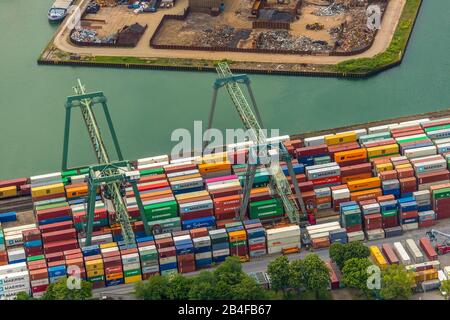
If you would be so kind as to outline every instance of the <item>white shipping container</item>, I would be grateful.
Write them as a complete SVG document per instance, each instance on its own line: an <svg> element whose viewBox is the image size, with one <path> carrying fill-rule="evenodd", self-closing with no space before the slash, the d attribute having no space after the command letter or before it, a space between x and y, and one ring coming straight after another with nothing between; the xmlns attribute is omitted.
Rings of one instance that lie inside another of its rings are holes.
<svg viewBox="0 0 450 320"><path fill-rule="evenodd" d="M325 137L331 136L334 134L327 134L327 135L312 137L305 138L304 141L305 146L317 146L323 144L325 144Z"/></svg>
<svg viewBox="0 0 450 320"><path fill-rule="evenodd" d="M61 172L53 172L55 173L51 173L40 175L32 176L30 177L30 181L31 185L32 185L39 183L50 182L57 181L55 182L60 182L62 181L62 177Z"/></svg>
<svg viewBox="0 0 450 320"><path fill-rule="evenodd" d="M165 162L169 161L169 156L167 155L162 155L158 156L154 156L152 157L142 158L137 160L138 166L141 165L153 163Z"/></svg>
<svg viewBox="0 0 450 320"><path fill-rule="evenodd" d="M140 264L138 261L137 263L125 264L123 264L123 270L126 271L140 269Z"/></svg>
<svg viewBox="0 0 450 320"><path fill-rule="evenodd" d="M29 281L29 275L28 271L19 271L21 272L17 272L6 274L4 274L0 275L0 287L2 287L9 284L18 282Z"/></svg>
<svg viewBox="0 0 450 320"><path fill-rule="evenodd" d="M410 257L412 257L416 263L419 263L424 262L424 256L418 247L413 239L407 239L406 242L406 247L409 253L410 253Z"/></svg>
<svg viewBox="0 0 450 320"><path fill-rule="evenodd" d="M177 260L176 256L171 256L173 257L169 257L161 258L159 259L160 265L169 264L169 263L173 263L177 262Z"/></svg>
<svg viewBox="0 0 450 320"><path fill-rule="evenodd" d="M214 257L225 256L229 256L230 254L230 250L228 249L223 249L219 250L215 250L212 252L213 256Z"/></svg>
<svg viewBox="0 0 450 320"><path fill-rule="evenodd" d="M340 167L338 166L332 166L330 167L318 169L310 170L307 172L307 176L308 180L313 180L334 176L339 176L341 172Z"/></svg>
<svg viewBox="0 0 450 320"><path fill-rule="evenodd" d="M363 231L355 231L357 232L353 232L347 233L348 241L350 242L359 241L363 241L365 240L365 236Z"/></svg>
<svg viewBox="0 0 450 320"><path fill-rule="evenodd" d="M356 129L356 130L340 132L336 133L336 135L351 133L355 133L357 137L358 140L361 137L359 136L367 135L367 129L363 129L365 128L361 129Z"/></svg>
<svg viewBox="0 0 450 320"><path fill-rule="evenodd" d="M47 278L43 278L45 279L33 280L29 283L31 283L31 287L36 287L46 285L50 284L49 283L49 279Z"/></svg>
<svg viewBox="0 0 450 320"><path fill-rule="evenodd" d="M424 147L412 149L408 149L404 151L404 155L409 159L426 156L433 155L437 154L437 151L436 146L427 146L429 147Z"/></svg>
<svg viewBox="0 0 450 320"><path fill-rule="evenodd" d="M20 262L22 263L11 264L0 266L0 275L2 275L20 272L27 271L28 271L27 267L26 262Z"/></svg>
<svg viewBox="0 0 450 320"><path fill-rule="evenodd" d="M400 260L402 264L407 265L411 264L412 261L411 260L405 249L401 243L399 242L394 242L393 247L394 250L397 256Z"/></svg>
<svg viewBox="0 0 450 320"><path fill-rule="evenodd" d="M278 239L293 236L300 236L301 232L299 226L295 225L291 226L279 228L269 229L266 230L267 239L270 240Z"/></svg>
<svg viewBox="0 0 450 320"><path fill-rule="evenodd" d="M283 249L300 248L300 243L289 243L291 244L287 244L278 246L274 246L268 247L268 251L267 249L268 254L279 253L281 253Z"/></svg>
<svg viewBox="0 0 450 320"><path fill-rule="evenodd" d="M207 251L209 252L199 253L195 254L195 260L207 259L212 258L212 253L211 251Z"/></svg>
<svg viewBox="0 0 450 320"><path fill-rule="evenodd" d="M402 224L402 230L404 231L417 230L418 228L418 224L417 222L415 223Z"/></svg>
<svg viewBox="0 0 450 320"><path fill-rule="evenodd" d="M332 197L334 200L338 200L348 198L350 197L350 192L348 188L344 188L346 189L342 189L334 190L332 192Z"/></svg>
<svg viewBox="0 0 450 320"><path fill-rule="evenodd" d="M399 124L397 123L393 123L391 124L378 126L370 127L368 129L368 134L382 133L388 131L390 131L391 128L396 126Z"/></svg>
<svg viewBox="0 0 450 320"><path fill-rule="evenodd" d="M447 169L447 164L446 160L442 158L442 159L424 162L415 163L414 162L413 167L416 173L422 173L443 170Z"/></svg>
<svg viewBox="0 0 450 320"><path fill-rule="evenodd" d="M138 169L141 170L147 170L157 168L159 168L169 164L168 160L163 162L151 163L142 165L138 165Z"/></svg>
<svg viewBox="0 0 450 320"><path fill-rule="evenodd" d="M291 238L286 238L274 240L267 241L267 246L270 247L274 247L278 246L287 245L293 243L300 243L300 237L289 237Z"/></svg>
<svg viewBox="0 0 450 320"><path fill-rule="evenodd" d="M26 259L26 254L24 248L15 248L13 249L9 249L7 252L9 261L15 261L19 260Z"/></svg>
<svg viewBox="0 0 450 320"><path fill-rule="evenodd" d="M313 230L317 230L332 227L336 227L340 228L340 226L339 222L328 222L330 223L325 223L308 226L306 227L306 231L309 233L315 231Z"/></svg>

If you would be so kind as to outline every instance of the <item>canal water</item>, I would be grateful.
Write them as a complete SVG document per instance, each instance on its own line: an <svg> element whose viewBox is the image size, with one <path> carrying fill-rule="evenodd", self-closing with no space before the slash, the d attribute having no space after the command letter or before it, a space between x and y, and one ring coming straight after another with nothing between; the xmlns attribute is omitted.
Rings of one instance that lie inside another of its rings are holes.
<svg viewBox="0 0 450 320"><path fill-rule="evenodd" d="M168 153L175 143L170 141L171 132L176 128L192 129L194 120L207 121L215 74L186 72L38 66L35 62L56 28L48 23L46 14L53 0L0 0L0 179L31 175L59 170L61 165L64 124L64 105L66 96L71 95L77 78L81 78L89 91L103 90L108 99L110 110L125 158L130 159ZM253 87L266 127L280 129L282 134L290 134L442 109L450 106L450 62L449 58L450 2L446 0L425 0L402 65L369 79L357 80L251 75ZM89 164L95 161L79 112L75 112L70 151L71 165ZM226 94L222 92L219 96L215 127L222 129L240 127L239 119Z"/></svg>

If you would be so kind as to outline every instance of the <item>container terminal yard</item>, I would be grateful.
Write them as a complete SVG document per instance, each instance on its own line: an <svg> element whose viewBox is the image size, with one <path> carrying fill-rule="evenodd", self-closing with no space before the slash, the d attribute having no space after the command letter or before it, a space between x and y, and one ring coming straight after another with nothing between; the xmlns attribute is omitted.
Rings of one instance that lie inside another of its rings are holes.
<svg viewBox="0 0 450 320"><path fill-rule="evenodd" d="M268 137L259 132L260 116L254 98L249 104L241 88L248 76L232 74L226 62L217 66L217 90L225 86L245 128L249 130L251 140L226 145L225 151L184 158L165 155L157 155L130 161L123 160L118 139L108 109L107 99L102 92L87 92L80 80L65 105L66 115L62 164L63 170L29 177L0 181L0 213L2 244L0 273L3 279L1 299L13 299L20 292L27 292L36 298L41 297L51 283L78 270L81 278L87 280L100 295L129 292L132 284L159 274L189 274L221 263L229 256L236 256L244 263L254 263L249 267L262 272L268 261L278 255L301 254L309 250L323 252L334 242L345 243L364 240L369 247L373 263L383 268L390 264L401 263L414 272L417 289L425 292L436 289L450 276L449 260L444 255L450 251L450 110L408 117L409 121L387 120L375 126L356 128L345 131L313 135L300 139L288 136ZM83 117L98 163L89 167L67 168L72 112L79 109ZM102 137L102 130L97 122L98 105L102 105L118 158L115 162ZM254 151L264 145L280 159L280 163L265 164ZM340 288L337 272L331 269L331 288ZM213 98L209 128L212 124L215 102ZM326 252L320 258L327 259Z"/></svg>
<svg viewBox="0 0 450 320"><path fill-rule="evenodd" d="M54 299L47 294L67 278L80 277L92 287L93 299L135 300L143 298L137 290L157 279L173 279L176 274L185 279L200 279L202 271L217 270L238 260L244 274L256 278L266 291L288 300L279 290L271 266L281 258L305 264L309 257L317 258L326 270L327 292L333 300L362 299L332 248L361 246L367 250L367 263L378 268L384 277L398 266L410 275L409 300L447 300L450 273L450 110L438 107L448 105L446 95L434 77L425 83L419 81L426 73L417 72L417 61L406 55L405 65L368 80L374 101L386 94L383 103L372 102L368 89L366 103L354 108L357 98L344 103L335 90L352 81L352 87L361 89L364 81L299 79L265 85L268 77L256 76L252 80L230 60L215 61L209 68L215 71L212 99L206 88L206 104L195 89L199 75L153 71L121 70L117 90L111 90L110 84L117 78L117 70L17 65L17 70L26 67L31 80L39 69L39 81L29 81L11 71L8 81L0 80L0 92L14 107L3 109L0 130L3 165L0 172L0 300ZM263 29L283 29L285 21L264 21L286 9L299 8L300 18L291 22L290 37L300 29L308 36L318 35L327 38L326 31L346 15L343 31L348 23L358 30L357 9L351 1L273 1L245 1L239 9L233 1L225 1L205 14L187 9L184 21L177 18L160 27L158 40L186 41L189 45L217 45L217 34L224 35L224 45L234 44L244 50L254 36L258 46L262 38L270 42L270 35L283 33ZM74 47L91 49L76 41L97 35L106 41L135 41L134 32L148 35L150 26L133 24L139 18L180 9L180 2L141 1L137 2L100 0L89 2L82 24L92 31L78 29L70 34ZM177 129L194 119L208 119L207 128L220 127L229 114L234 114L228 128L247 129L246 141L226 141L221 150L195 147L180 157L169 145L161 152L154 152L158 137L142 133L148 127ZM78 4L87 5L86 1L49 1L47 6L30 4L33 9L38 7L49 29L61 35L55 21L69 22ZM352 50L352 45L375 45L385 29L377 33L366 33L367 38L343 32L332 50ZM187 75L202 112L199 118L187 100L192 96L179 90L173 79ZM158 109L162 90L171 97L182 96L172 121L165 121L164 114L171 106ZM419 87L390 84L390 90L376 88L399 72L423 84ZM241 18L242 29L212 28L210 39L201 33L211 33L201 23ZM275 119L283 120L285 131L270 136L260 129L276 125L266 95L276 98ZM283 119L284 105L294 87L297 92L295 110ZM392 1L382 2L383 24L402 11L392 9ZM42 95L53 109L40 108L40 115L27 112L28 105L40 106ZM150 107L151 117L133 110L133 99ZM129 137L141 143L139 156L130 155ZM75 167L68 166L89 152L95 156ZM34 84L28 94L17 94L16 89L30 82ZM53 168L45 168L45 156L59 159ZM250 20L260 34L244 33ZM35 61L26 53L17 54L17 61ZM9 4L0 4L0 26L4 17L2 8L11 8ZM56 158L45 150L49 145L59 153ZM36 33L35 46L41 46L43 37ZM0 65L8 74L11 69L0 58ZM421 102L411 100L419 91L423 94ZM196 29L197 35L190 34L184 23ZM169 33L178 28L180 36L177 40ZM19 168L30 159L34 162L30 168ZM376 299L391 299L381 290ZM56 50L52 53L63 61L66 57ZM333 96L333 101L324 105L324 96ZM62 141L56 143L48 136L50 132ZM119 37L110 37L110 30L118 30ZM255 16L247 22L244 10ZM304 83L315 84L317 90L310 90ZM163 79L159 86L154 86L154 78ZM392 113L392 98L399 107ZM122 126L132 116L132 126ZM17 111L21 114L20 123L14 119ZM102 44L97 49L114 49ZM53 85L51 93L42 87ZM81 58L72 53L69 60ZM65 91L55 83L64 83ZM305 124L313 116L315 123ZM303 300L303 292L294 298ZM28 137L21 143L21 135Z"/></svg>

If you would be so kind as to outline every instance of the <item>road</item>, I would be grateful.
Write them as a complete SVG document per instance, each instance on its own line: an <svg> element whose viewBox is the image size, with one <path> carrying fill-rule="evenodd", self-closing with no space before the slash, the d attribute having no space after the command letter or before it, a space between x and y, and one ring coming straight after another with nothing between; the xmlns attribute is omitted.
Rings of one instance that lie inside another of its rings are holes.
<svg viewBox="0 0 450 320"><path fill-rule="evenodd" d="M102 297L104 294L114 296L123 299L136 299L133 295L133 284L123 285L103 288L93 290L94 297ZM422 237L426 236L426 232L430 229L425 228L406 232L401 237L388 238L372 241L366 241L365 245L375 245L380 246L384 243L391 243L405 240L411 238L418 240ZM242 264L243 271L247 273L266 271L268 263L279 255L268 255ZM287 256L289 260L303 259L308 254L312 252L316 253L322 260L327 261L329 260L329 253L328 249L323 249L319 250L309 251L304 250L295 254L291 254ZM446 219L438 222L433 228L450 234L450 219ZM431 292L429 293L415 295L413 299L418 299L420 298L427 299L440 297L439 293L435 292ZM442 266L450 266L450 253L439 258ZM198 271L184 275L189 276L197 275L200 272ZM212 268L207 270L214 270Z"/></svg>
<svg viewBox="0 0 450 320"><path fill-rule="evenodd" d="M149 41L162 18L166 14L182 14L188 4L188 0L178 0L176 6L170 9L160 10L147 16L145 23L147 23L148 27L138 44L135 48L82 47L75 46L67 39L70 31L67 27L59 28L54 39L54 45L59 49L66 52L90 56L122 56L146 58L173 58L214 60L229 59L237 61L276 63L336 64L349 59L372 57L386 50L391 42L394 33L405 4L407 0L390 0L383 18L380 29L371 48L360 54L348 57L336 56L307 56L284 54L271 54L251 53L229 52L215 52L188 50L176 50L156 49L149 47ZM89 0L82 0L80 5L83 9ZM70 14L65 21L70 21L72 16Z"/></svg>

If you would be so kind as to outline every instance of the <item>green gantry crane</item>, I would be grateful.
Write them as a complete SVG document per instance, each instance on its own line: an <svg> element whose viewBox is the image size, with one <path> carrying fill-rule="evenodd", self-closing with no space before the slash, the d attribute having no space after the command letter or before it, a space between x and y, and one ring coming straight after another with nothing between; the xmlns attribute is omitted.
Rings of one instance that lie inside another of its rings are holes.
<svg viewBox="0 0 450 320"><path fill-rule="evenodd" d="M99 164L95 165L89 167L88 182L87 221L85 246L91 245L95 210L96 192L98 188L101 188L103 197L110 200L115 212L115 219L120 225L122 232L124 244L131 244L135 242L135 236L130 221L124 197L124 187L127 183L131 184L146 234L150 235L148 224L145 216L142 202L140 198L137 183L140 177L139 171L134 170L130 162L124 160L120 148L108 109L106 98L102 92L85 93L85 88L78 78L78 84L74 88L75 95L68 97L65 105L66 111L62 166L63 171L68 170L68 156L71 112L72 108L80 108L96 158ZM111 161L103 139L95 116L93 107L99 104L102 106L119 161Z"/></svg>
<svg viewBox="0 0 450 320"><path fill-rule="evenodd" d="M282 201L284 208L291 223L300 224L306 223L306 210L292 165L292 159L284 145L280 142L275 146L268 142L263 130L261 118L251 87L249 77L244 74L234 76L226 62L220 62L216 68L219 77L214 83L214 87L213 96L208 125L208 129L211 128L215 110L218 90L225 86L227 90L244 126L248 131L250 138L255 144L250 147L247 168L246 177L240 209L240 218L243 219L247 211L251 191L258 164L264 164L271 174L271 179L270 188L273 194L278 195ZM292 191L289 182L278 163L273 163L267 164L259 154L261 150L270 150L273 149L281 161L285 161L294 186L295 194L301 209L302 216L295 200L292 196ZM252 107L247 101L244 94L239 85L241 83L245 84L252 102Z"/></svg>

